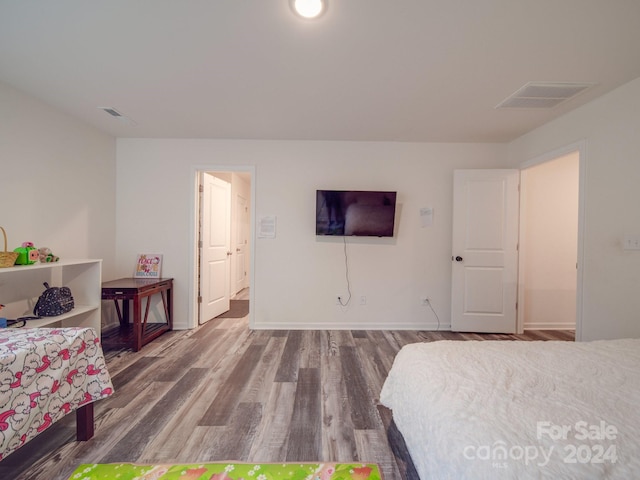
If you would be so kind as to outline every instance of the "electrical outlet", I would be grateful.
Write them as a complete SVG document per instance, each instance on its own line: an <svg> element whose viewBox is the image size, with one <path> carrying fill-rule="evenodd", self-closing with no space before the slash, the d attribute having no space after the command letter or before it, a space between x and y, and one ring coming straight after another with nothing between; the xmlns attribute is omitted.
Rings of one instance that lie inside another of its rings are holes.
<svg viewBox="0 0 640 480"><path fill-rule="evenodd" d="M635 235L625 235L623 242L623 249L626 250L640 250L640 237Z"/></svg>
<svg viewBox="0 0 640 480"><path fill-rule="evenodd" d="M363 295L361 296L360 297L360 305L366 305L367 303L367 297Z"/></svg>

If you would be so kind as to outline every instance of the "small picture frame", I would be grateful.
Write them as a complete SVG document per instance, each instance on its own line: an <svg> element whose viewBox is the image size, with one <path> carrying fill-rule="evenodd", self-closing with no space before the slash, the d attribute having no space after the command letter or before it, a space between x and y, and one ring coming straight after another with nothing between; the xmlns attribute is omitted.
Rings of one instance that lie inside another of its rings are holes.
<svg viewBox="0 0 640 480"><path fill-rule="evenodd" d="M162 254L150 254L138 254L134 274L134 278L161 278L162 260Z"/></svg>

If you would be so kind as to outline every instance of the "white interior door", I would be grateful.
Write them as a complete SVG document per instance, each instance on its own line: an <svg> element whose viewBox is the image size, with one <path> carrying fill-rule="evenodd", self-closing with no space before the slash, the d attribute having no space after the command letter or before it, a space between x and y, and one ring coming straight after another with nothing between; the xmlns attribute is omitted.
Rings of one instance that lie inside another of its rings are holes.
<svg viewBox="0 0 640 480"><path fill-rule="evenodd" d="M236 221L234 227L236 232L235 239L235 285L234 293L237 293L248 286L247 263L248 232L249 220L249 209L247 199L239 193L236 197Z"/></svg>
<svg viewBox="0 0 640 480"><path fill-rule="evenodd" d="M491 170L455 170L454 175L454 195L452 265L452 308L451 327L453 331L516 333L517 291L517 260L519 199L518 194L519 170Z"/></svg>
<svg viewBox="0 0 640 480"><path fill-rule="evenodd" d="M200 320L201 324L229 310L230 306L230 257L231 253L230 244L231 217L230 213L231 193L230 184L208 173L202 173L202 190L200 240Z"/></svg>

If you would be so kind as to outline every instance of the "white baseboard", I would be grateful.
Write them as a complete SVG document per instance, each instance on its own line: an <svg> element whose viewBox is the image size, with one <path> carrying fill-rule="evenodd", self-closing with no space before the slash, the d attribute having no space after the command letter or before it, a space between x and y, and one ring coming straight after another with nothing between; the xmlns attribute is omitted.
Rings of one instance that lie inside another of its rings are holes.
<svg viewBox="0 0 640 480"><path fill-rule="evenodd" d="M524 330L575 330L576 326L575 322L573 323L550 323L539 322L535 323L525 323Z"/></svg>
<svg viewBox="0 0 640 480"><path fill-rule="evenodd" d="M438 326L437 322L429 323L386 323L382 324L378 323L362 323L352 324L343 322L329 323L290 323L286 322L276 323L272 323L256 322L251 328L257 330L396 330L441 331L450 331L450 324L441 324Z"/></svg>

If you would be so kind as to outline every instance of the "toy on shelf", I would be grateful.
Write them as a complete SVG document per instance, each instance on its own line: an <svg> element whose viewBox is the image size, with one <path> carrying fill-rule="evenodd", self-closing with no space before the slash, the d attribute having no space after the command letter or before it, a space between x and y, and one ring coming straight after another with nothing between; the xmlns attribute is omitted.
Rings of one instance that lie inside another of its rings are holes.
<svg viewBox="0 0 640 480"><path fill-rule="evenodd" d="M39 255L39 259L41 263L49 263L56 262L60 259L59 258L58 256L54 255L48 247L42 247L38 249Z"/></svg>
<svg viewBox="0 0 640 480"><path fill-rule="evenodd" d="M39 259L39 253L32 242L23 242L21 247L14 249L14 252L18 253L18 256L15 262L16 265L28 265L36 263Z"/></svg>

